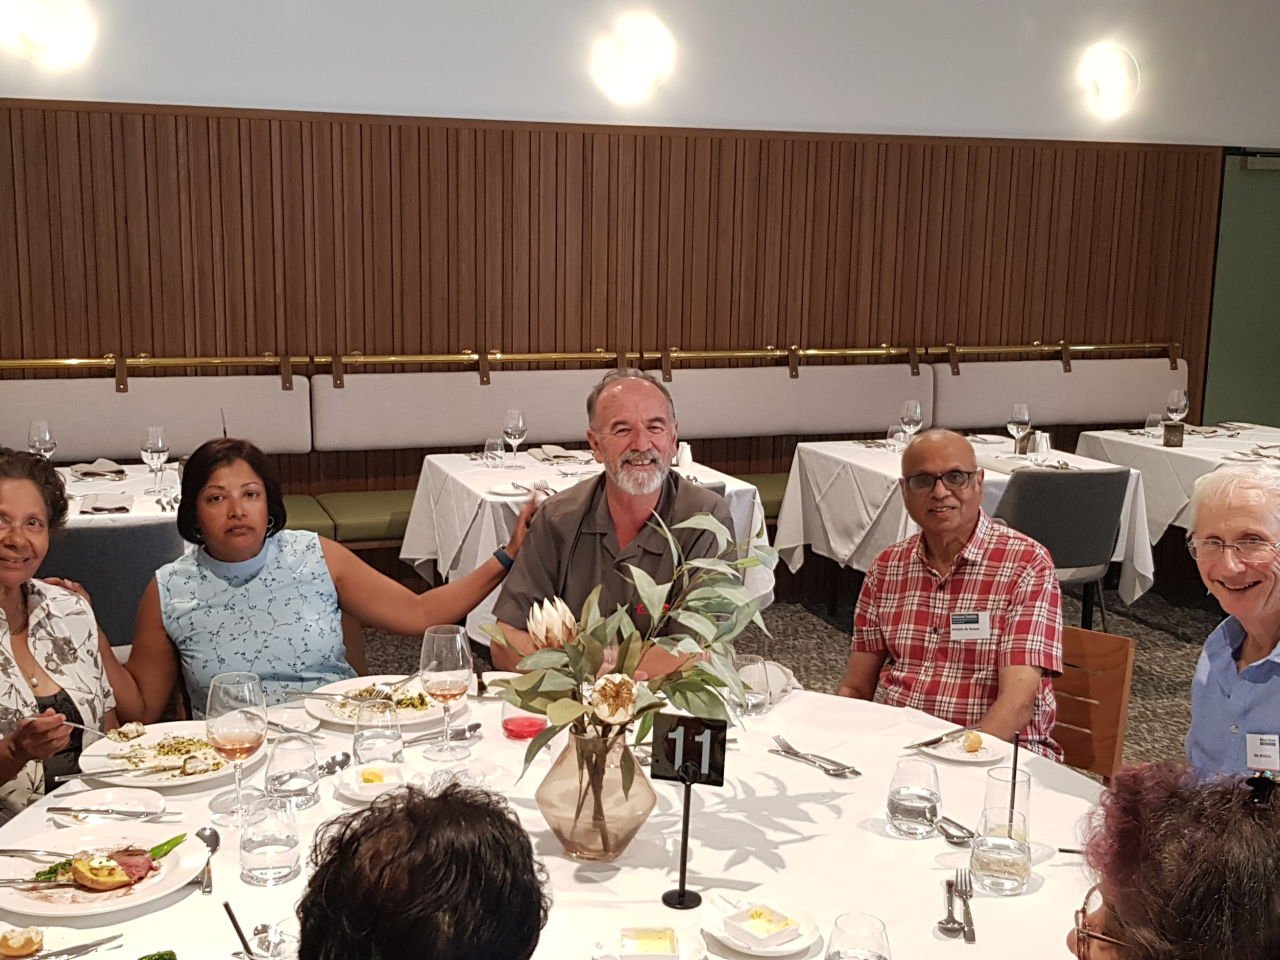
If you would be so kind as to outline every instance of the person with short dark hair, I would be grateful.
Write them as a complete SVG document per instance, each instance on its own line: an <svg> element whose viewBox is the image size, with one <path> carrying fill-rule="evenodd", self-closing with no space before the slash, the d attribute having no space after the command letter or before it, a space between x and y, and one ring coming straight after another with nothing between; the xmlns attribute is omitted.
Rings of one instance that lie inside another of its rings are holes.
<svg viewBox="0 0 1280 960"><path fill-rule="evenodd" d="M1280 790L1275 780L1262 776L1207 777L1176 761L1126 767L1117 772L1093 813L1085 855L1097 878L1067 938L1067 949L1081 960L1223 960L1227 958L1274 958L1280 956Z"/></svg>
<svg viewBox="0 0 1280 960"><path fill-rule="evenodd" d="M535 950L549 910L542 867L535 861L529 837L500 796L451 781L435 795L412 787L383 794L367 809L350 812L324 825L310 855L314 870L297 910L301 928L299 960L527 960Z"/></svg>
<svg viewBox="0 0 1280 960"><path fill-rule="evenodd" d="M122 718L153 723L170 703L180 668L194 715L202 717L210 681L220 672L245 671L259 674L269 703L281 702L290 690L306 691L331 682L356 676L363 663L363 647L347 648L341 619L344 612L362 623L404 635L420 635L431 625L457 622L501 582L508 566L494 556L468 575L420 595L369 567L345 546L311 532L284 529L287 518L282 493L264 454L249 441L224 437L204 443L189 458L182 473L182 495L177 514L178 532L198 548L159 569L143 594L125 681L116 688ZM505 551L512 559L519 553L534 506L528 504Z"/></svg>

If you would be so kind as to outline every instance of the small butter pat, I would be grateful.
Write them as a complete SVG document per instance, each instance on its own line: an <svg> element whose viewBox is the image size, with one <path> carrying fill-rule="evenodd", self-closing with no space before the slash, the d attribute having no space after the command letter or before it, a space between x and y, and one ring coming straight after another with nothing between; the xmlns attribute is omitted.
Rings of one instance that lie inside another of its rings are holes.
<svg viewBox="0 0 1280 960"><path fill-rule="evenodd" d="M375 769L366 769L361 771L360 778L362 783L367 784L380 784L386 781L382 771Z"/></svg>
<svg viewBox="0 0 1280 960"><path fill-rule="evenodd" d="M747 945L760 946L772 946L782 944L798 937L800 933L797 921L767 906L755 904L727 917L725 923L726 931Z"/></svg>
<svg viewBox="0 0 1280 960"><path fill-rule="evenodd" d="M665 928L625 928L621 930L620 956L618 960L653 960L653 958L678 958L677 940L673 929Z"/></svg>
<svg viewBox="0 0 1280 960"><path fill-rule="evenodd" d="M970 730L963 735L963 747L966 752L970 753L974 753L980 750L983 745L982 737L978 732Z"/></svg>

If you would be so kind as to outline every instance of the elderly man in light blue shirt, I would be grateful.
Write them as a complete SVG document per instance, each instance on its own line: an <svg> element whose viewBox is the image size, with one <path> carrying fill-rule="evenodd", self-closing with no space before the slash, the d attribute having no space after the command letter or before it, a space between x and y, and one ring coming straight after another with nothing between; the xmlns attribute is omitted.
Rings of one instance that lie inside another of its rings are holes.
<svg viewBox="0 0 1280 960"><path fill-rule="evenodd" d="M1234 774L1251 769L1280 771L1280 514L1280 463L1227 464L1198 479L1192 494L1192 532L1188 542L1204 584L1229 616L1207 638L1192 681L1192 722L1186 745L1190 764L1207 772Z"/></svg>

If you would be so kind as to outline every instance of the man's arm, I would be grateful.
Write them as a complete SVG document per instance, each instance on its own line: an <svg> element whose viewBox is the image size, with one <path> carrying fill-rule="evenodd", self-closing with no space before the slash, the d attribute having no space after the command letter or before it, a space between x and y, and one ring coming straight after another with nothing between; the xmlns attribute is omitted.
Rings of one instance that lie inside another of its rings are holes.
<svg viewBox="0 0 1280 960"><path fill-rule="evenodd" d="M873 700L878 684L879 675L887 655L885 651L874 652L854 650L850 656L846 672L837 689L835 695L865 700Z"/></svg>
<svg viewBox="0 0 1280 960"><path fill-rule="evenodd" d="M1022 731L1033 718L1033 711L1042 676L1040 668L1031 666L1018 665L1002 667L999 672L999 694L978 724L978 728L1006 741L1011 741L1014 734Z"/></svg>
<svg viewBox="0 0 1280 960"><path fill-rule="evenodd" d="M889 653L883 633L879 628L877 612L878 594L878 577L875 565L867 574L856 604L851 651L845 675L837 689L836 695L872 701L876 691L881 670Z"/></svg>

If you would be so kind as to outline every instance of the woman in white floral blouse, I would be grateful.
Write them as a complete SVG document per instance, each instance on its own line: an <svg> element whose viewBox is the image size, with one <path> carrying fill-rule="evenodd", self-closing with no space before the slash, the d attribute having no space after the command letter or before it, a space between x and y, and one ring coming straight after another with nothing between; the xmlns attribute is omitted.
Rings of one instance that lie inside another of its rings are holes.
<svg viewBox="0 0 1280 960"><path fill-rule="evenodd" d="M104 668L102 646L89 602L69 589L33 579L48 550L50 532L66 522L67 501L62 480L52 466L40 457L0 447L0 821L7 819L44 792L58 773L76 771L84 732L66 725L65 720L102 730L116 727L115 698Z"/></svg>

